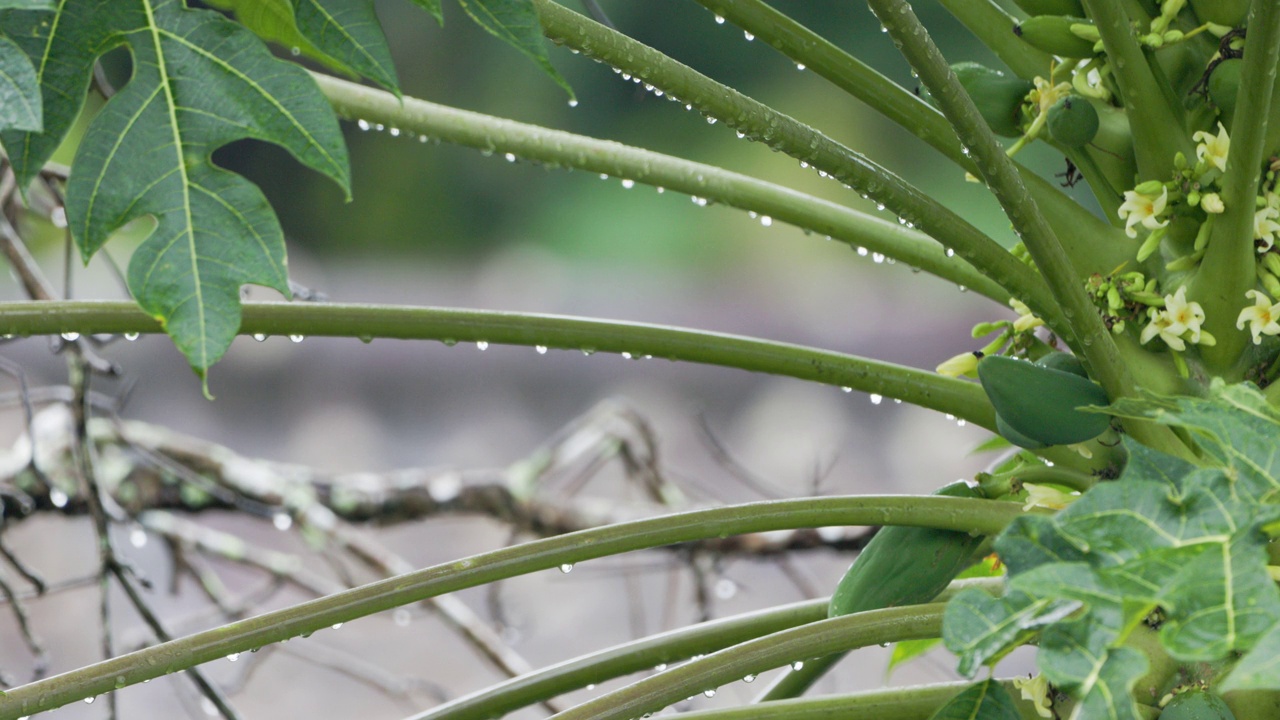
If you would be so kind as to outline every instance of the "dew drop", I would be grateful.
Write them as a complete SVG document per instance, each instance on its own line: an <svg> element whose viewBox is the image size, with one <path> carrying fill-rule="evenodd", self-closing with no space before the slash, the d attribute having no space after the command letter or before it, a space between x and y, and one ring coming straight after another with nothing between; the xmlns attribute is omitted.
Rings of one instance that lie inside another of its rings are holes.
<svg viewBox="0 0 1280 720"><path fill-rule="evenodd" d="M573 108L578 107L579 103L577 99L570 99L567 103L569 107Z"/></svg>
<svg viewBox="0 0 1280 720"><path fill-rule="evenodd" d="M382 123L377 123L373 126L375 130L380 132L384 130L386 126Z"/></svg>
<svg viewBox="0 0 1280 720"><path fill-rule="evenodd" d="M574 566L572 563L564 563L559 566L560 571L565 574L569 573L573 570Z"/></svg>
<svg viewBox="0 0 1280 720"><path fill-rule="evenodd" d="M457 339L453 338L442 338L441 341L446 347L453 347L458 343Z"/></svg>
<svg viewBox="0 0 1280 720"><path fill-rule="evenodd" d="M344 624L340 622L333 625L331 627L332 630L336 630L340 629L343 625Z"/></svg>
<svg viewBox="0 0 1280 720"><path fill-rule="evenodd" d="M744 31L744 36L745 40L749 42L754 40L755 36L751 33L747 31Z"/></svg>
<svg viewBox="0 0 1280 720"><path fill-rule="evenodd" d="M57 488L52 488L49 492L49 496L51 504L58 508L62 508L66 506L69 500L67 493Z"/></svg>
<svg viewBox="0 0 1280 720"><path fill-rule="evenodd" d="M790 666L793 671L798 671L804 668L804 661L794 661Z"/></svg>
<svg viewBox="0 0 1280 720"><path fill-rule="evenodd" d="M968 291L967 287L963 285L958 285L957 287L959 291L959 292L964 293Z"/></svg>
<svg viewBox="0 0 1280 720"><path fill-rule="evenodd" d="M844 393L851 393L853 389L852 387L848 386L842 386L841 389Z"/></svg>
<svg viewBox="0 0 1280 720"><path fill-rule="evenodd" d="M65 332L60 335L63 339L69 342L74 342L80 338L80 334L76 332Z"/></svg>
<svg viewBox="0 0 1280 720"><path fill-rule="evenodd" d="M879 405L883 400L883 396L879 394L872 393L869 397L871 403L875 405Z"/></svg>
<svg viewBox="0 0 1280 720"><path fill-rule="evenodd" d="M858 246L856 249L857 255L864 257L868 255L868 249L862 246Z"/></svg>
<svg viewBox="0 0 1280 720"><path fill-rule="evenodd" d="M389 134L393 137L397 137L401 134L401 130L396 127L391 127L389 130Z"/></svg>
<svg viewBox="0 0 1280 720"><path fill-rule="evenodd" d="M610 176L606 173L600 173L599 178L602 180L608 180Z"/></svg>
<svg viewBox="0 0 1280 720"><path fill-rule="evenodd" d="M736 135L738 139L743 139L746 137L744 132L740 131L736 131Z"/></svg>
<svg viewBox="0 0 1280 720"><path fill-rule="evenodd" d="M358 119L357 124L358 128L362 131L367 131L371 129L371 126L369 122L363 119Z"/></svg>
<svg viewBox="0 0 1280 720"><path fill-rule="evenodd" d="M668 666L666 663L660 663L654 667L654 671L661 672L667 670Z"/></svg>
<svg viewBox="0 0 1280 720"><path fill-rule="evenodd" d="M509 152L505 153L504 157L508 163L509 162L514 163L517 159L515 154Z"/></svg>
<svg viewBox="0 0 1280 720"><path fill-rule="evenodd" d="M797 70L802 72L806 69L806 65L802 63L797 63L796 66Z"/></svg>
<svg viewBox="0 0 1280 720"><path fill-rule="evenodd" d="M955 250L951 248L946 248L945 253L946 257L954 257L955 255Z"/></svg>
<svg viewBox="0 0 1280 720"><path fill-rule="evenodd" d="M625 189L632 189L635 185L635 181L630 179L623 179L621 182L622 187Z"/></svg>
<svg viewBox="0 0 1280 720"><path fill-rule="evenodd" d="M885 256L880 253L873 253L872 258L875 263L879 264L885 262Z"/></svg>
<svg viewBox="0 0 1280 720"><path fill-rule="evenodd" d="M277 530L284 531L290 529L293 523L292 517L287 512L278 512L273 514L272 521L273 525Z"/></svg>
<svg viewBox="0 0 1280 720"><path fill-rule="evenodd" d="M716 694L716 689L708 689L703 691L703 695L708 698L713 698Z"/></svg>
<svg viewBox="0 0 1280 720"><path fill-rule="evenodd" d="M724 24L725 20L725 18L721 16L717 15L714 17L716 24L720 24L720 25Z"/></svg>
<svg viewBox="0 0 1280 720"><path fill-rule="evenodd" d="M482 341L477 341L476 345L478 350L483 352L488 349L489 343L486 341L480 340Z"/></svg>
<svg viewBox="0 0 1280 720"><path fill-rule="evenodd" d="M232 653L225 657L230 662L236 662L241 654L237 653Z"/></svg>
<svg viewBox="0 0 1280 720"><path fill-rule="evenodd" d="M760 222L762 226L767 227L771 226L774 220L768 215L760 217Z"/></svg>
<svg viewBox="0 0 1280 720"><path fill-rule="evenodd" d="M723 600L727 600L736 596L738 589L737 583L728 578L722 578L717 581L714 590L717 598Z"/></svg>
<svg viewBox="0 0 1280 720"><path fill-rule="evenodd" d="M624 351L620 355L625 359L632 359L633 357L632 353Z"/></svg>
<svg viewBox="0 0 1280 720"><path fill-rule="evenodd" d="M252 337L255 341L259 342L263 342L267 339L267 335L260 333L254 333Z"/></svg>
<svg viewBox="0 0 1280 720"><path fill-rule="evenodd" d="M547 346L538 345L534 347L538 354L546 354L548 350Z"/></svg>
<svg viewBox="0 0 1280 720"><path fill-rule="evenodd" d="M593 683L590 683L584 687L585 690L590 691L594 690L597 686Z"/></svg>
<svg viewBox="0 0 1280 720"><path fill-rule="evenodd" d="M588 357L592 355L596 352L596 349L592 347L584 347L580 349L583 355Z"/></svg>
<svg viewBox="0 0 1280 720"><path fill-rule="evenodd" d="M291 55L295 57L300 56L301 52L301 48L297 46L292 46L290 50Z"/></svg>
<svg viewBox="0 0 1280 720"><path fill-rule="evenodd" d="M290 334L289 337L290 341L294 343L302 343L306 336L299 334Z"/></svg>
<svg viewBox="0 0 1280 720"><path fill-rule="evenodd" d="M124 336L125 340L131 342L135 341L139 338L140 334L135 332L130 333L125 333Z"/></svg>
<svg viewBox="0 0 1280 720"><path fill-rule="evenodd" d="M657 194L664 194L665 192L665 188L660 186L659 185L656 189Z"/></svg>
<svg viewBox="0 0 1280 720"><path fill-rule="evenodd" d="M84 698L84 702L87 704L91 704L95 701L95 697L91 696L91 697Z"/></svg>

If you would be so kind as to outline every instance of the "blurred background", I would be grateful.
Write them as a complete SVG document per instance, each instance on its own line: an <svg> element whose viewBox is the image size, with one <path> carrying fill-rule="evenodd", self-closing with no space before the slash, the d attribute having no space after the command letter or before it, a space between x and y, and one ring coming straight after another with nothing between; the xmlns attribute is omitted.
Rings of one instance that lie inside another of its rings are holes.
<svg viewBox="0 0 1280 720"><path fill-rule="evenodd" d="M956 287L778 223L767 226L737 210L692 204L688 197L480 153L347 126L355 199L347 204L336 187L271 146L247 141L220 150L216 161L255 180L272 200L286 232L293 280L338 301L518 310L678 325L822 347L927 368L980 344L968 335L973 323L1012 314ZM102 353L125 369L121 381L98 381L97 390L127 395L123 415L228 446L242 455L339 471L384 472L407 467L502 468L519 461L597 403L614 398L651 424L662 469L697 503L730 503L762 498L722 456L767 482L771 496L929 491L978 470L991 459L969 453L988 434L919 409L831 387L725 369L527 348L375 340L240 338L210 374L213 402L165 337L110 344ZM378 0L405 95L622 142L728 168L875 213L855 192L621 78L605 66L552 47L552 61L577 92L577 105L521 55L480 30L450 1L443 30L408 0ZM601 0L617 28L837 139L905 177L1005 243L1013 236L993 200L930 149L813 74L684 0ZM427 686L458 694L485 686L499 677L437 622L415 610L409 615L374 617L290 646L259 664L233 699L246 718L397 718L432 702ZM537 667L692 621L698 613L689 574L669 555L656 553L583 565L570 575L551 573L504 584L505 638ZM811 552L784 573L776 562L731 562L710 569L716 617L829 592L852 557ZM910 88L911 74L865 6L831 0L777 0L773 4ZM40 517L5 529L10 548L51 581L91 573L96 559L89 521ZM442 519L369 531L419 567L507 544L507 529L488 520ZM55 673L97 658L96 593L91 585L32 603L32 625L50 648ZM122 717L200 716L203 708L187 683L177 679L120 692ZM7 342L0 353L23 366L32 385L66 384L66 366L46 338ZM401 698L305 658L308 642L370 665L417 688ZM950 59L997 63L939 7L927 2L917 9ZM887 651L877 648L850 657L820 688L826 692L879 686L884 680ZM209 514L200 520L270 546L307 553L306 544L266 522ZM10 683L29 679L29 660L9 615L0 610L0 669ZM74 298L117 298L123 292L103 261L84 268L74 261ZM201 626L202 601L186 582L177 597L159 593L155 601L185 632ZM893 683L954 678L945 652L894 672ZM615 467L565 497L629 501ZM171 570L162 546L135 547L135 560L162 589ZM50 277L63 277L64 245L52 237L32 247ZM123 601L114 602L120 637L141 643L147 634ZM1063 170L1062 159L1036 146L1019 158L1047 176ZM729 704L750 696L759 683L696 699L694 707ZM3 417L4 447L22 434L22 414L13 408ZM63 709L49 717L103 718L100 704ZM232 590L252 586L252 572L220 567ZM479 590L462 598L486 615L491 599ZM210 675L231 681L244 671L215 662ZM7 277L2 296L20 300L21 288ZM305 597L283 593L262 606L276 607Z"/></svg>

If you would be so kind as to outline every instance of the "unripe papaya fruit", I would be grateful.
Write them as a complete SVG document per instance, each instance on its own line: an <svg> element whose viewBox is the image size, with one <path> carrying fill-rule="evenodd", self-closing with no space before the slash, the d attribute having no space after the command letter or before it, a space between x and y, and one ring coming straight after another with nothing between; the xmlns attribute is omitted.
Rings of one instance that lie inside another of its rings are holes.
<svg viewBox="0 0 1280 720"><path fill-rule="evenodd" d="M1238 95L1244 61L1239 58L1229 58L1218 63L1214 68L1209 78L1208 85L1209 96L1212 101L1222 112L1224 118L1228 120L1233 117Z"/></svg>
<svg viewBox="0 0 1280 720"><path fill-rule="evenodd" d="M869 610L928 602L938 595L957 575L976 561L975 553L984 538L962 532L903 526L886 526L879 531L861 551L836 588L829 605L829 616L833 617ZM959 480L942 488L933 494L948 497L982 498L980 491Z"/></svg>
<svg viewBox="0 0 1280 720"><path fill-rule="evenodd" d="M1005 420L997 413L996 422L996 430L999 435L1014 445L1021 448L1032 450L1048 447L1046 443L1034 440L1011 428Z"/></svg>
<svg viewBox="0 0 1280 720"><path fill-rule="evenodd" d="M1249 10L1250 0L1189 0L1193 10L1202 22L1209 22L1230 27L1239 27L1243 25Z"/></svg>
<svg viewBox="0 0 1280 720"><path fill-rule="evenodd" d="M1106 405L1110 401L1102 388L1085 377L1020 360L1002 356L987 356L978 363L979 379L999 418L1013 431L1032 440L1048 445L1071 444L1092 439L1106 430L1110 423L1109 417L1102 414L1081 412L1076 408L1092 405Z"/></svg>
<svg viewBox="0 0 1280 720"><path fill-rule="evenodd" d="M1013 31L1031 46L1048 53L1066 58L1084 58L1093 56L1094 42L1083 38L1072 32L1070 27L1077 24L1092 25L1090 21L1082 18L1057 15L1039 15L1030 18L1014 26Z"/></svg>
<svg viewBox="0 0 1280 720"><path fill-rule="evenodd" d="M1018 137L1022 135L1021 120L1021 107L1026 97L1034 87L1032 83L973 62L962 62L951 66L961 84L972 98L980 113L995 134L1007 137Z"/></svg>
<svg viewBox="0 0 1280 720"><path fill-rule="evenodd" d="M1075 17L1083 17L1085 13L1080 0L1014 0L1015 4L1029 15L1033 16L1046 15L1061 15Z"/></svg>
<svg viewBox="0 0 1280 720"><path fill-rule="evenodd" d="M1167 704L1159 716L1158 720L1235 720L1235 717L1223 699L1207 691L1199 690L1190 690L1174 696L1172 700Z"/></svg>
<svg viewBox="0 0 1280 720"><path fill-rule="evenodd" d="M1048 353L1036 361L1039 366L1066 372L1082 377L1088 378L1086 370L1080 360L1074 355L1064 352L1054 351Z"/></svg>
<svg viewBox="0 0 1280 720"><path fill-rule="evenodd" d="M1047 127L1052 138L1063 145L1073 148L1082 147L1092 141L1097 134L1100 126L1099 116L1095 108L1083 97L1067 95L1058 100L1047 112Z"/></svg>

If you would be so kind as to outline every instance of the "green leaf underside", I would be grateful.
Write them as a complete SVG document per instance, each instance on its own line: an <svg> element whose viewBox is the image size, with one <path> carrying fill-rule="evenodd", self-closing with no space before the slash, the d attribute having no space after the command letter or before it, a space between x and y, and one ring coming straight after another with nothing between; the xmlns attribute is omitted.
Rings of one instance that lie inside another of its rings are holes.
<svg viewBox="0 0 1280 720"><path fill-rule="evenodd" d="M530 58L573 98L573 92L567 82L555 69L549 59L537 12L530 0L459 0L459 4L470 17L485 30L506 42Z"/></svg>
<svg viewBox="0 0 1280 720"><path fill-rule="evenodd" d="M354 71L399 94L398 80L384 34L375 12L372 0L292 0L298 29L320 49Z"/></svg>
<svg viewBox="0 0 1280 720"><path fill-rule="evenodd" d="M14 164L20 178L29 179L48 158L76 116L96 57L110 48L126 44L133 55L134 75L98 113L80 144L67 189L68 222L83 256L88 260L124 223L149 214L157 220L156 229L133 255L128 272L129 288L142 308L162 322L176 344L200 375L227 350L240 325L239 287L246 283L261 284L288 294L283 236L272 208L255 184L211 164L212 151L236 139L253 138L281 145L302 162L348 188L349 174L345 145L331 109L303 69L272 57L263 44L248 31L211 10L188 10L175 0L63 0L53 21L42 23L30 13L6 13L4 27L34 59L45 100L45 133L3 133L6 148L16 149Z"/></svg>
<svg viewBox="0 0 1280 720"><path fill-rule="evenodd" d="M1253 650L1230 680L1242 688L1280 688L1280 662L1273 659L1280 650L1280 593L1266 571L1268 539L1259 528L1280 518L1280 508L1274 502L1280 465L1280 416L1252 386L1216 386L1209 398L1165 397L1121 401L1110 409L1120 416L1148 418L1192 432L1212 460L1202 469L1126 440L1131 459L1121 480L1097 486L1054 517L1024 515L996 540L996 551L1008 567L1010 581L1001 599L975 589L962 593L948 606L943 641L960 656L960 671L971 676L981 665L994 663L1017 644L1039 634L1038 664L1048 680L1077 699L1072 718L1138 718L1131 688L1147 664L1141 652L1121 646L1128 632L1158 607L1163 617L1159 639L1171 656L1186 662L1210 662Z"/></svg>
<svg viewBox="0 0 1280 720"><path fill-rule="evenodd" d="M974 684L963 690L935 712L929 720L1020 720L1022 716L1012 698L1004 688L995 680L989 679Z"/></svg>
<svg viewBox="0 0 1280 720"><path fill-rule="evenodd" d="M298 28L292 0L205 0L205 4L233 13L237 21L263 39L295 51L300 55L311 58L335 70L352 75L357 74L354 70L327 54L311 42Z"/></svg>
<svg viewBox="0 0 1280 720"><path fill-rule="evenodd" d="M19 46L8 38L0 37L0 128L33 131L39 131L42 127L42 109L40 99L40 90L35 70L27 56Z"/></svg>
<svg viewBox="0 0 1280 720"><path fill-rule="evenodd" d="M438 23L443 26L443 15L440 0L410 0L416 5L420 7L430 14Z"/></svg>

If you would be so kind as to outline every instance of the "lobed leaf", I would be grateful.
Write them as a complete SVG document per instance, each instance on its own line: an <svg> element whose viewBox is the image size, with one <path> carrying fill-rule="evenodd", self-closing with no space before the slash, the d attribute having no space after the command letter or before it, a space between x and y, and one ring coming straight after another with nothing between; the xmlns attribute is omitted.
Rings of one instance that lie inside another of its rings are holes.
<svg viewBox="0 0 1280 720"><path fill-rule="evenodd" d="M1022 716L1013 699L999 682L990 678L969 686L951 699L931 716L930 720L1019 720Z"/></svg>
<svg viewBox="0 0 1280 720"><path fill-rule="evenodd" d="M1259 669L1231 677L1239 688L1280 687L1280 664L1272 664L1258 647L1279 647L1280 593L1267 571L1267 537L1261 529L1280 520L1280 506L1271 504L1280 474L1280 416L1254 388L1244 385L1227 387L1219 383L1209 398L1157 397L1121 401L1111 408L1120 416L1144 418L1187 430L1199 440L1209 461L1201 468L1126 441L1131 463L1118 481L1098 485L1056 516L1019 517L996 541L995 549L1009 569L1008 591L1000 598L963 594L948 608L943 636L960 658L960 672L971 674L980 664L991 664L1019 642L1039 633L1039 663L1044 676L1078 701L1072 717L1137 718L1131 687L1146 665L1143 654L1121 646L1131 629L1158 608L1163 619L1159 638L1167 653L1182 662L1216 662L1251 650ZM1072 607L1075 612L1049 617L1048 608Z"/></svg>
<svg viewBox="0 0 1280 720"><path fill-rule="evenodd" d="M240 325L239 287L250 282L288 293L283 236L274 212L257 186L212 164L211 153L227 143L247 137L274 143L346 188L349 182L346 149L332 110L304 69L274 58L254 35L211 10L188 10L177 0L63 0L55 22L40 22L37 13L12 11L0 17L0 23L34 60L44 99L45 132L0 134L24 185L51 155L80 109L94 61L105 51L124 45L133 53L133 76L97 114L80 144L67 189L67 221L86 261L124 224L149 214L156 220L155 230L135 252L128 271L128 286L141 307L160 321L200 376L227 350Z"/></svg>
<svg viewBox="0 0 1280 720"><path fill-rule="evenodd" d="M43 121L39 86L34 68L30 60L20 47L9 38L0 36L0 129L11 129L27 131L38 131L42 129Z"/></svg>

